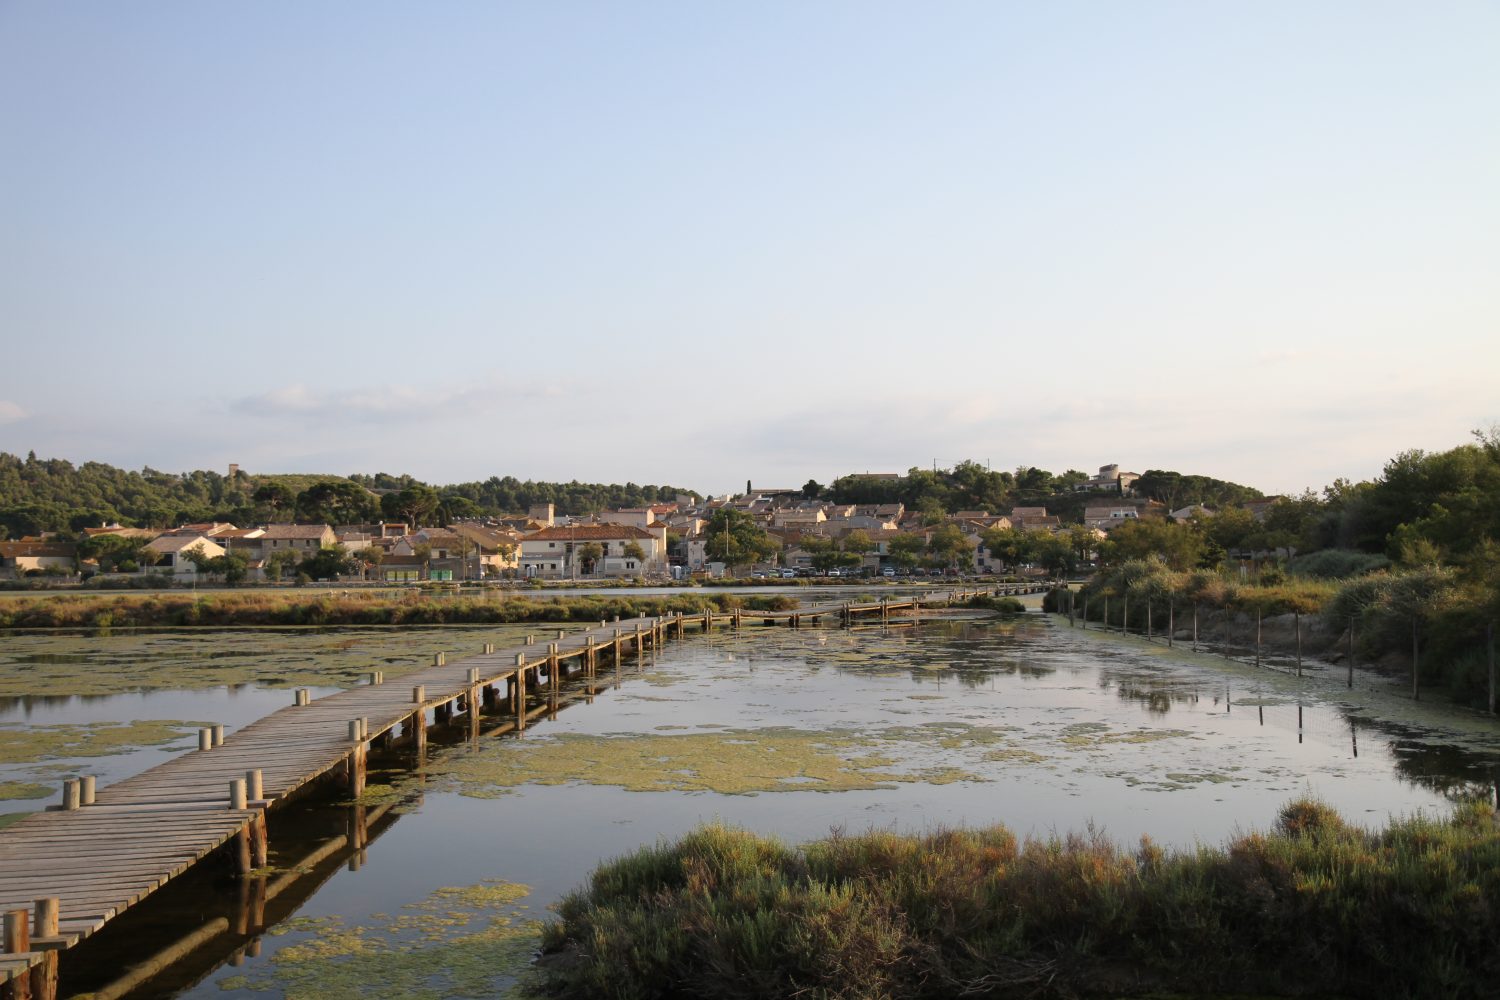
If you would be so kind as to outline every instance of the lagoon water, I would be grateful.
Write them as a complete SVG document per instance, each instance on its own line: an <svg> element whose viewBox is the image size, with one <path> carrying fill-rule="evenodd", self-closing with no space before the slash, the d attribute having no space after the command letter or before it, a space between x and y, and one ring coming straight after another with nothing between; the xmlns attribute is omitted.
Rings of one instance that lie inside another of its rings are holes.
<svg viewBox="0 0 1500 1000"><path fill-rule="evenodd" d="M577 699L521 737L436 738L421 768L401 749L379 758L366 805L401 803L374 825L365 850L336 852L268 911L268 932L251 944L231 933L128 995L210 997L392 995L412 986L388 952L402 951L420 978L446 962L431 995L462 995L478 981L503 988L530 947L525 923L582 881L597 862L717 820L796 841L871 828L921 832L944 826L1001 823L1032 837L1093 828L1127 846L1143 836L1184 848L1270 825L1278 807L1296 796L1318 796L1354 821L1377 825L1393 815L1445 810L1453 795L1490 793L1500 751L1493 726L1475 720L1449 733L1383 723L1369 706L1389 696L1371 688L1347 694L1324 678L1303 679L1078 629L1033 613L1018 619L949 620L890 630L760 629L691 637L599 677L597 695ZM431 650L514 640L513 628L198 633L150 638L175 663L229 648L275 648L276 671L203 686L180 686L47 701L0 698L0 730L137 719L246 722L287 702L283 673L343 684L363 666L415 670ZM65 996L106 986L144 950L164 947L234 905L235 885L207 870L71 954L63 969ZM291 870L356 808L331 789L289 810L283 831L272 830L273 863ZM23 637L6 643L14 662L44 654L108 661L149 638ZM434 891L488 881L525 886L474 908L468 924L432 901ZM82 762L111 781L162 759L156 746ZM454 934L486 960L476 969L423 952L453 945ZM75 761L53 760L0 767L0 781L22 779ZM384 953L385 982L361 982L368 953ZM462 938L482 926L504 927L508 935Z"/></svg>

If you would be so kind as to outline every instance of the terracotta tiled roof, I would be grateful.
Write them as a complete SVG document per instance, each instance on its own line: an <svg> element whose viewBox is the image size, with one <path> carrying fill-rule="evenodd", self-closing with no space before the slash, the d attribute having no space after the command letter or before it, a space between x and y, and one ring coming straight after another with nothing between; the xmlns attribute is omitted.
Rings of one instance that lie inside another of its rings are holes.
<svg viewBox="0 0 1500 1000"><path fill-rule="evenodd" d="M267 525L264 536L267 540L319 539L324 537L324 533L332 530L326 525L278 524Z"/></svg>
<svg viewBox="0 0 1500 1000"><path fill-rule="evenodd" d="M0 557L8 558L29 557L75 557L77 546L67 543L21 541L19 542L0 542Z"/></svg>
<svg viewBox="0 0 1500 1000"><path fill-rule="evenodd" d="M522 541L548 540L571 541L612 540L624 538L637 539L648 539L656 537L650 532L635 526L606 524L550 527L525 536Z"/></svg>

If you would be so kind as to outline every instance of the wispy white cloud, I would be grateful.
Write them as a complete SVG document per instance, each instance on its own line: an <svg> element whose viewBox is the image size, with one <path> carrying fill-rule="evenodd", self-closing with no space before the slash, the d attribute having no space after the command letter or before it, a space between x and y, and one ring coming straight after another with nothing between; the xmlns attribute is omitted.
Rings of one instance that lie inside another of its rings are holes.
<svg viewBox="0 0 1500 1000"><path fill-rule="evenodd" d="M496 409L519 397L537 398L560 395L560 389L548 384L518 386L503 380L481 380L463 383L419 385L392 383L377 385L322 389L296 383L233 399L229 405L234 412L248 416L267 418L297 418L304 421L359 424L450 418L457 410L472 413Z"/></svg>
<svg viewBox="0 0 1500 1000"><path fill-rule="evenodd" d="M0 400L0 424L15 422L25 418L28 414L19 404L8 400Z"/></svg>

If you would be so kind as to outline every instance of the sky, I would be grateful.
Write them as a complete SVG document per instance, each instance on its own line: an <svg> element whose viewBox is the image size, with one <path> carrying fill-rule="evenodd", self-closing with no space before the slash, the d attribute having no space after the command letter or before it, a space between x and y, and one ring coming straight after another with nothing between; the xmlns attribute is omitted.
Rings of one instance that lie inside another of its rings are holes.
<svg viewBox="0 0 1500 1000"><path fill-rule="evenodd" d="M1490 2L1049 2L485 3L273 2L244 4L0 1L0 451L174 471L239 465L250 472L407 473L438 484L491 477L671 484L710 493L976 460L996 467L1175 469L1283 492L1374 476L1401 450L1452 448L1500 419L1500 6Z"/></svg>

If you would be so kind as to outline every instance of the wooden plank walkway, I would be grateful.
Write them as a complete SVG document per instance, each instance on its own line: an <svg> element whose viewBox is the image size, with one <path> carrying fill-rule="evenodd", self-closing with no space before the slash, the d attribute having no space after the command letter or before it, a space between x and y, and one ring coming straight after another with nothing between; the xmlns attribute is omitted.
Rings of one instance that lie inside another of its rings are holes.
<svg viewBox="0 0 1500 1000"><path fill-rule="evenodd" d="M265 810L336 768L347 775L356 793L362 788L365 756L371 740L390 739L398 728L416 741L426 741L428 712L440 723L465 710L476 724L475 705L504 706L518 730L547 709L532 707L544 680L554 694L571 665L592 675L600 658L657 646L692 627L705 632L719 625L783 621L791 627L833 616L846 626L871 615L887 623L892 614L951 604L981 593L1034 593L1044 588L1005 586L911 596L862 605L840 602L776 612L742 610L607 622L578 631L556 631L551 641L483 652L448 664L439 654L431 667L389 685L375 672L369 684L310 701L300 688L292 704L224 737L209 729L200 733L200 748L95 792L90 784L67 783L64 807L29 816L0 832L0 913L4 913L5 936L0 956L0 994L47 998L56 985L56 956L232 840L243 872L265 863Z"/></svg>

